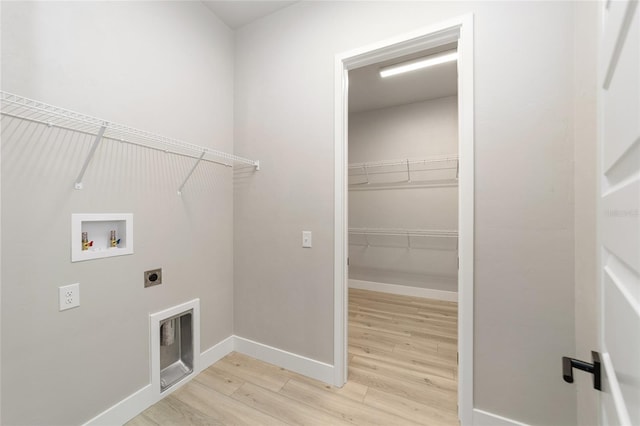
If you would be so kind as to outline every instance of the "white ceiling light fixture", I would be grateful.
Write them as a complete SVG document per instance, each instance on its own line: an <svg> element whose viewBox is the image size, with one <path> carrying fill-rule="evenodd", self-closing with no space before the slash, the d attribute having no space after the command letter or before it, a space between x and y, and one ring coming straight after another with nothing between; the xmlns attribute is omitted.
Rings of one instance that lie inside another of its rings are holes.
<svg viewBox="0 0 640 426"><path fill-rule="evenodd" d="M454 51L448 51L426 57L424 57L393 65L381 68L380 71L380 77L384 78L433 66L458 60L458 54L455 49Z"/></svg>

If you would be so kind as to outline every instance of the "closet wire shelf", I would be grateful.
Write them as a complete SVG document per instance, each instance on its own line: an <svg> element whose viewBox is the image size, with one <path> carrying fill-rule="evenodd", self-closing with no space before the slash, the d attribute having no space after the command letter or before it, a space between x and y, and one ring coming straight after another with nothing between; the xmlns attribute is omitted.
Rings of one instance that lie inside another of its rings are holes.
<svg viewBox="0 0 640 426"><path fill-rule="evenodd" d="M349 236L349 245L369 247L389 247L415 249L458 250L458 232L453 230L399 229L367 228L349 228L348 232Z"/></svg>
<svg viewBox="0 0 640 426"><path fill-rule="evenodd" d="M131 144L161 151L172 154L194 158L196 161L178 191L178 195L201 161L209 162L222 165L226 167L232 167L236 163L245 165L259 170L259 161L249 159L210 148L204 147L102 119L94 117L0 90L0 114L5 116L45 125L95 136L95 140L75 182L75 189L83 189L82 179L90 161L102 139L106 139Z"/></svg>
<svg viewBox="0 0 640 426"><path fill-rule="evenodd" d="M404 184L412 185L427 184L443 184L456 185L459 171L458 155L453 155L415 159L406 159L359 163L353 163L348 165L349 184L352 189L357 188L362 189L368 185L381 186Z"/></svg>

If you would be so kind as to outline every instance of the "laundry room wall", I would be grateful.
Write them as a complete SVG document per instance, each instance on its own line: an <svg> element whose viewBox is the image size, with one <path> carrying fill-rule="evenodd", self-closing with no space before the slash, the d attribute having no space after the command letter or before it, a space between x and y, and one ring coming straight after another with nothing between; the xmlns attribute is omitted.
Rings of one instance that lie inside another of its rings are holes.
<svg viewBox="0 0 640 426"><path fill-rule="evenodd" d="M232 334L232 245L233 215L232 170L206 162L197 168L179 198L176 191L196 160L107 140L101 143L85 174L83 191L72 187L93 141L92 136L2 116L2 424L55 425L82 424L150 383L149 314L199 297L201 302L201 347L204 351ZM2 90L145 130L228 152L233 152L233 33L200 2L2 2ZM71 213L134 213L135 246L133 255L71 263ZM80 307L58 312L58 286L80 282ZM162 267L163 285L143 289L143 271Z"/></svg>
<svg viewBox="0 0 640 426"><path fill-rule="evenodd" d="M576 8L575 42L576 60L583 65L574 69L575 115L574 174L575 178L574 205L575 227L575 305L576 343L575 358L586 360L591 359L591 351L598 347L598 317L599 305L598 301L599 283L598 265L597 226L598 151L597 144L597 87L598 75L597 56L593 53L599 43L600 29L596 23L604 21L599 13L604 13L601 2L582 2L581 7ZM579 425L598 424L598 392L594 392L592 376L576 374L575 379L577 394L577 421Z"/></svg>
<svg viewBox="0 0 640 426"><path fill-rule="evenodd" d="M234 322L237 335L324 362L333 364L334 130L335 55L464 14L474 13L475 37L475 141L474 406L479 409L528 424L576 424L576 389L563 382L559 369L560 356L574 352L574 236L573 175L574 125L574 71L584 64L573 56L575 8L580 7L572 2L300 2L238 30L236 42L236 82L235 113L236 149L261 160L260 179L235 189L235 279ZM313 249L301 248L301 230L313 230Z"/></svg>

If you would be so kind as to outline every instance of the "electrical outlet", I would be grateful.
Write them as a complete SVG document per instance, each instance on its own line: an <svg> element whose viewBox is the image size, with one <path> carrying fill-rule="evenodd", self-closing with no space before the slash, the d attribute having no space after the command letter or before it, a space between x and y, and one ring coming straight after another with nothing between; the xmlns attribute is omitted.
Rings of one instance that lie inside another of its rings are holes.
<svg viewBox="0 0 640 426"><path fill-rule="evenodd" d="M162 268L146 271L144 273L144 288L148 287L162 284Z"/></svg>
<svg viewBox="0 0 640 426"><path fill-rule="evenodd" d="M59 310L61 311L65 310L79 306L80 302L79 287L79 283L75 283L70 285L59 287Z"/></svg>

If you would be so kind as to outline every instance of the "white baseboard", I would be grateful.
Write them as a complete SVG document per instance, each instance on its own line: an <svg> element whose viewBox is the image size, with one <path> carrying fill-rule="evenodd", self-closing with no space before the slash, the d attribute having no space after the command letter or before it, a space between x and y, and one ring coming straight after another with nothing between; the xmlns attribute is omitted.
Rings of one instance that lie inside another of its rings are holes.
<svg viewBox="0 0 640 426"><path fill-rule="evenodd" d="M158 391L153 389L153 384L148 384L87 422L83 426L95 426L106 425L104 426L122 425L158 401ZM201 371L207 368L234 350L234 344L235 336L230 336L200 354L200 358L199 369L183 381L173 386L171 391L175 390L189 381ZM166 396L169 392L165 392L162 396Z"/></svg>
<svg viewBox="0 0 640 426"><path fill-rule="evenodd" d="M328 364L240 337L233 334L200 354L199 369L182 382L171 387L173 391L189 381L199 373L230 353L235 351L321 381L327 383L332 383L334 372L334 367ZM150 406L158 401L158 391L153 389L153 384L148 384L87 422L84 426L115 425L120 425L127 422ZM167 390L162 396L168 395Z"/></svg>
<svg viewBox="0 0 640 426"><path fill-rule="evenodd" d="M511 419L478 409L473 409L473 425L476 426L528 426L527 424Z"/></svg>
<svg viewBox="0 0 640 426"><path fill-rule="evenodd" d="M349 279L349 288L361 289L400 295L427 298L446 301L458 302L458 293L450 291L432 289L392 284L368 281Z"/></svg>
<svg viewBox="0 0 640 426"><path fill-rule="evenodd" d="M247 339L241 337L235 336L235 349L236 351L260 360L318 380L327 383L332 383L334 378L334 366L299 355L276 348Z"/></svg>
<svg viewBox="0 0 640 426"><path fill-rule="evenodd" d="M209 367L221 359L235 350L234 348L235 336L232 335L223 340L212 347L201 353L200 359L201 365L200 371L196 372L199 373L205 369Z"/></svg>
<svg viewBox="0 0 640 426"><path fill-rule="evenodd" d="M117 425L121 425L130 420L148 407L153 404L153 398L152 385L149 384L137 391L85 423L85 426L94 426L103 425L108 426Z"/></svg>
<svg viewBox="0 0 640 426"><path fill-rule="evenodd" d="M200 359L201 370L207 368L231 352L235 351L321 381L327 383L332 383L334 372L334 366L234 335L230 336L202 353ZM85 423L85 426L92 426L124 424L153 404L157 401L150 383ZM473 409L473 426L527 426L526 424L478 409Z"/></svg>

